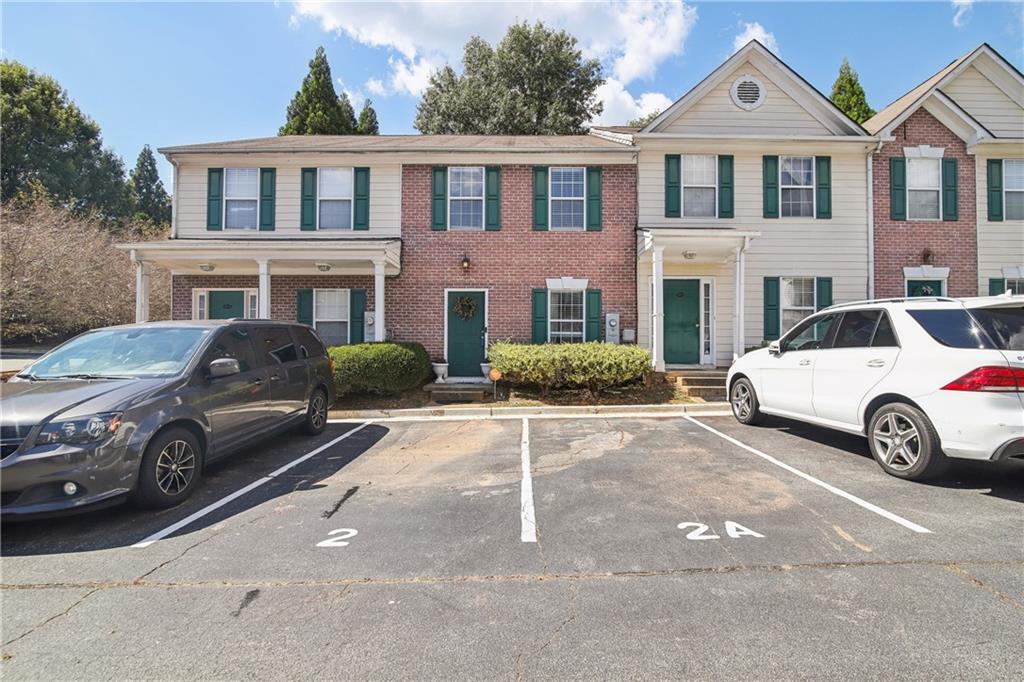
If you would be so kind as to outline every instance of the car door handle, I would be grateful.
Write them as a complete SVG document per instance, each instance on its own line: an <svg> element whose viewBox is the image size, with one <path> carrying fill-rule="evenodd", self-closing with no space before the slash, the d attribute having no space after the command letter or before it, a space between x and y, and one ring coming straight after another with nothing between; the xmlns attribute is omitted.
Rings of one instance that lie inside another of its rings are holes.
<svg viewBox="0 0 1024 682"><path fill-rule="evenodd" d="M255 378L250 381L250 384L258 386L263 384L263 379L261 378Z"/></svg>
<svg viewBox="0 0 1024 682"><path fill-rule="evenodd" d="M798 364L801 366L807 366L811 364L811 360L809 359L801 359Z"/></svg>
<svg viewBox="0 0 1024 682"><path fill-rule="evenodd" d="M275 374L270 376L270 380L273 382L274 381L279 381L281 380L281 376L277 374Z"/></svg>
<svg viewBox="0 0 1024 682"><path fill-rule="evenodd" d="M877 368L885 366L886 362L882 359L872 359L866 363L868 367Z"/></svg>

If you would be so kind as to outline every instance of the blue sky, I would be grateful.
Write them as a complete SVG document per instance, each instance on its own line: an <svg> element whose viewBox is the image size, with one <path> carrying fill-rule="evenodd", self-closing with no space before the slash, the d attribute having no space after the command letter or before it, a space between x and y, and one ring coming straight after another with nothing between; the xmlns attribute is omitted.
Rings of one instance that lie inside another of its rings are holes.
<svg viewBox="0 0 1024 682"><path fill-rule="evenodd" d="M457 64L463 43L475 32L495 42L511 21L540 19L575 33L586 53L603 60L608 81L600 93L607 109L599 123L621 123L638 114L664 107L709 73L749 37L758 37L826 95L844 55L859 73L872 107L881 107L977 44L987 42L1024 71L1021 3L946 1L901 3L561 2L427 4L409 3L148 3L4 4L2 10L2 54L58 79L78 105L101 126L105 141L131 165L143 144L167 145L275 135L317 45L325 46L338 90L348 90L355 100L372 97L384 133L411 133L416 103L431 71L447 61ZM161 174L168 183L171 168L160 156Z"/></svg>

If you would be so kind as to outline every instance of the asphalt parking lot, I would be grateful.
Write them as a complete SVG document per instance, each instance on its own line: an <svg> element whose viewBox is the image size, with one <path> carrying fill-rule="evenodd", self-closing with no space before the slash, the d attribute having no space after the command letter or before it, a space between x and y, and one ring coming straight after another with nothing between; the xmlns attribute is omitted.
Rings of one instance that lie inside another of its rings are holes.
<svg viewBox="0 0 1024 682"><path fill-rule="evenodd" d="M283 436L212 469L194 497L181 507L156 514L118 508L67 518L2 526L2 672L6 679L180 678L471 678L475 679L712 678L1024 678L1024 462L958 465L934 484L907 483L882 474L862 439L780 420L763 427L742 427L729 416L657 417L459 419L332 423L321 437Z"/></svg>

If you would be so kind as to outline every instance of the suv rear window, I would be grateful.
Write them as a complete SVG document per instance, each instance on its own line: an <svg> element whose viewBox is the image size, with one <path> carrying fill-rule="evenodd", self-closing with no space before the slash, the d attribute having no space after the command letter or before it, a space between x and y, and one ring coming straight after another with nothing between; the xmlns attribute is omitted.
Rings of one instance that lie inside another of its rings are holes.
<svg viewBox="0 0 1024 682"><path fill-rule="evenodd" d="M326 356L326 351L322 342L311 329L304 327L297 326L292 328L296 340L299 346L300 356L304 358L316 358Z"/></svg>
<svg viewBox="0 0 1024 682"><path fill-rule="evenodd" d="M1008 350L1019 351L1024 350L1024 306L1017 308L994 308L972 309L971 314L985 330L993 342L1002 350Z"/></svg>
<svg viewBox="0 0 1024 682"><path fill-rule="evenodd" d="M907 310L908 314L936 341L946 346L956 348L990 349L994 347L988 335L965 309L949 308L951 309L929 309Z"/></svg>

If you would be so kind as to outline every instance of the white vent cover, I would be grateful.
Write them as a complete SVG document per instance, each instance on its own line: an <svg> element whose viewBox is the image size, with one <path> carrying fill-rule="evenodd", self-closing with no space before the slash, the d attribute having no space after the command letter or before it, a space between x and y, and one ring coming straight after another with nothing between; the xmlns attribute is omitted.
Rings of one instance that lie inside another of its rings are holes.
<svg viewBox="0 0 1024 682"><path fill-rule="evenodd" d="M734 103L739 107L745 110L752 110L758 108L765 101L765 90L762 83L758 78L748 75L743 75L736 79L731 88L731 96Z"/></svg>

